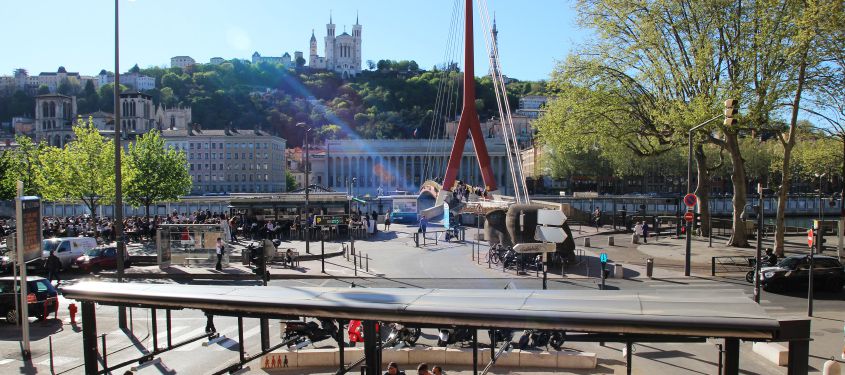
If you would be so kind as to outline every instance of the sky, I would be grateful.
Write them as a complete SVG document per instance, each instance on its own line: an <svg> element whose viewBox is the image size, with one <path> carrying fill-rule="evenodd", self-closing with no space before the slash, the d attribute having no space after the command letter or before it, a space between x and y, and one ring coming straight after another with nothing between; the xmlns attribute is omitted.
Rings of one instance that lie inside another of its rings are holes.
<svg viewBox="0 0 845 375"><path fill-rule="evenodd" d="M120 71L124 72L137 63L140 67L169 66L171 56L187 55L204 64L212 57L248 59L256 51L263 56L280 56L285 52L302 51L307 59L312 28L317 38L319 55L325 56L323 39L331 12L338 36L345 30L350 33L357 14L362 28L362 62L365 69L367 60L415 60L423 70L443 63L455 0L406 1L402 0L366 0L348 1L317 0L301 1L275 0L118 0L120 4ZM107 0L81 0L70 2L55 0L5 0L0 5L3 15L21 15L2 17L3 30L18 30L0 33L0 44L5 48L0 60L0 75L11 75L15 68L26 68L32 75L47 71L54 72L60 66L83 75L95 75L102 69L114 71L114 2ZM590 34L577 27L573 1L564 0L486 0L489 13L495 12L499 34L499 52L503 73L509 77L525 80L547 80L557 61L562 60ZM476 76L487 72L488 62L477 1L474 1L475 10Z"/></svg>

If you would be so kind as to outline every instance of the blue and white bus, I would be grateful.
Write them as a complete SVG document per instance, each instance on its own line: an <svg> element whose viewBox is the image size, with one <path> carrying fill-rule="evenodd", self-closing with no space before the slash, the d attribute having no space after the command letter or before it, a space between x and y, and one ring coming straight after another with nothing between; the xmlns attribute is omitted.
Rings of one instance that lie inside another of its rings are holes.
<svg viewBox="0 0 845 375"><path fill-rule="evenodd" d="M391 201L390 219L392 223L415 224L418 220L417 195L391 195L378 198Z"/></svg>

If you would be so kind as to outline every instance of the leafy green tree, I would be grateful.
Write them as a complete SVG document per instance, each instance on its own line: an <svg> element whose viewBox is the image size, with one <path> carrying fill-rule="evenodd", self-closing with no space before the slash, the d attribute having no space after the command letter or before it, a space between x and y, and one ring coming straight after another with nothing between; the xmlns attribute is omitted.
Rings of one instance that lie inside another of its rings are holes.
<svg viewBox="0 0 845 375"><path fill-rule="evenodd" d="M41 84L37 89L37 95L43 95L50 94L50 90L48 86L45 84Z"/></svg>
<svg viewBox="0 0 845 375"><path fill-rule="evenodd" d="M93 120L89 118L87 122L81 118L73 129L76 139L67 144L63 148L47 147L39 157L42 173L37 174L38 184L41 188L44 199L53 201L68 200L81 200L90 211L92 216L95 216L99 205L111 202L115 196L114 145L112 140L103 138L94 125Z"/></svg>
<svg viewBox="0 0 845 375"><path fill-rule="evenodd" d="M125 193L128 202L136 207L144 206L147 218L149 215L149 207L156 202L177 200L180 196L188 194L191 190L192 181L186 167L187 161L185 153L171 147L165 148L165 142L157 130L153 130L143 135L130 145L125 161L128 173Z"/></svg>
<svg viewBox="0 0 845 375"><path fill-rule="evenodd" d="M141 69L139 68L138 64L135 64L129 71L129 73L140 73Z"/></svg>
<svg viewBox="0 0 845 375"><path fill-rule="evenodd" d="M31 138L24 136L17 136L16 140L18 147L13 150L5 151L2 156L2 167L5 169L0 180L0 192L2 192L3 199L13 199L16 193L16 181L21 180L24 184L24 194L40 196L42 191L40 183L37 177L41 172L42 167L40 156L47 147L44 143L34 143Z"/></svg>
<svg viewBox="0 0 845 375"><path fill-rule="evenodd" d="M296 190L298 186L297 182L295 178L291 172L286 170L285 172L286 190L287 191L291 191Z"/></svg>

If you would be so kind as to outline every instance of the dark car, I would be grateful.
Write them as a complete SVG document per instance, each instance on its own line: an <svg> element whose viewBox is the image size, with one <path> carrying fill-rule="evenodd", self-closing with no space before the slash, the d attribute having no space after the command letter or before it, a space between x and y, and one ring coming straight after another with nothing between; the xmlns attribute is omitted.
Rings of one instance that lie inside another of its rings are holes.
<svg viewBox="0 0 845 375"><path fill-rule="evenodd" d="M74 260L70 268L86 272L98 272L104 269L117 269L117 248L113 246L109 246L107 247L99 247L89 250L83 255ZM127 251L124 249L124 264L126 268L131 267L131 259Z"/></svg>
<svg viewBox="0 0 845 375"><path fill-rule="evenodd" d="M807 289L809 280L809 255L793 255L780 260L775 267L765 267L761 269L761 282L764 289L768 291L779 291L798 288ZM841 292L845 279L845 270L839 260L833 257L817 255L814 258L813 276L814 288L823 288L832 292Z"/></svg>
<svg viewBox="0 0 845 375"><path fill-rule="evenodd" d="M45 318L50 314L55 312L59 309L58 295L57 291L48 280L42 277L27 277L27 295L28 313L30 317L35 317L39 319ZM19 313L16 311L15 294L15 280L19 280L19 278L9 276L0 278L0 314L5 318L8 323L15 324L19 318Z"/></svg>

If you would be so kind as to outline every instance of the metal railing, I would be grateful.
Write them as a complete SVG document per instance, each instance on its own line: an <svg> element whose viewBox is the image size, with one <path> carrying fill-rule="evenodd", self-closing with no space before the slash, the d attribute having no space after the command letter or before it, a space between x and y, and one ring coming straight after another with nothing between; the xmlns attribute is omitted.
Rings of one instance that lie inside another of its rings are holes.
<svg viewBox="0 0 845 375"><path fill-rule="evenodd" d="M752 268L752 258L745 256L715 256L711 258L711 276L716 276L717 272L729 273L736 272L749 272Z"/></svg>

